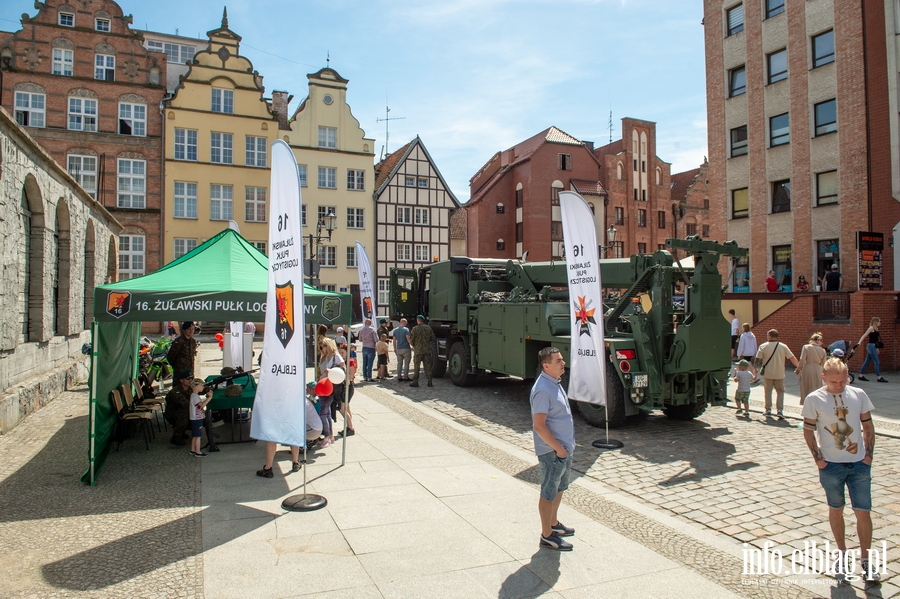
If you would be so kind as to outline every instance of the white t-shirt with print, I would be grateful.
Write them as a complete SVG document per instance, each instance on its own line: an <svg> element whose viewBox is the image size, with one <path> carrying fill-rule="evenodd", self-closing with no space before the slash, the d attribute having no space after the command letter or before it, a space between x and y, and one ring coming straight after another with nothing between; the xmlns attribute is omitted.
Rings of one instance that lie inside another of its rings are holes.
<svg viewBox="0 0 900 599"><path fill-rule="evenodd" d="M803 404L802 417L816 420L816 431L819 447L826 462L848 463L862 461L865 456L860 415L874 410L874 406L865 392L858 388L847 386L842 394L832 394L823 386L807 396ZM840 425L835 407L844 405L848 410L844 422ZM855 442L855 454L846 449Z"/></svg>

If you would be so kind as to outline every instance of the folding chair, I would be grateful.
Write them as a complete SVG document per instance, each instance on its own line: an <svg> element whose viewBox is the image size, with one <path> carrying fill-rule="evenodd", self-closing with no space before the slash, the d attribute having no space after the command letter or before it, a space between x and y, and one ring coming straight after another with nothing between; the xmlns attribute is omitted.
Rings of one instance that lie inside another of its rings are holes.
<svg viewBox="0 0 900 599"><path fill-rule="evenodd" d="M120 427L127 427L128 421L138 421L144 437L146 449L149 449L149 442L152 431L149 422L153 416L149 411L127 412L123 404L122 397L116 389L110 391L117 414ZM116 452L124 440L124 434L121 433L117 435L117 442Z"/></svg>
<svg viewBox="0 0 900 599"><path fill-rule="evenodd" d="M145 397L142 388L138 379L132 379L134 390L135 405L148 407L156 413L158 428L159 430L160 418L160 414L165 410L165 400L161 398L151 397ZM162 418L162 426L167 432L167 424L164 418Z"/></svg>
<svg viewBox="0 0 900 599"><path fill-rule="evenodd" d="M158 429L161 433L161 427L159 423L159 415L161 412L161 408L158 404L150 405L140 405L135 402L131 386L131 383L124 383L120 387L124 400L125 406L125 411L129 413L140 412L147 412L156 415L156 418Z"/></svg>

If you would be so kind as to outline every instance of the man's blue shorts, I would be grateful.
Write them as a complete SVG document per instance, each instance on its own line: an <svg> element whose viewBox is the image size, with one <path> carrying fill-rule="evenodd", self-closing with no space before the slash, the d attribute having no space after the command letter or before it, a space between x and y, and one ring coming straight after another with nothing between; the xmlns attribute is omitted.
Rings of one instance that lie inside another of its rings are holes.
<svg viewBox="0 0 900 599"><path fill-rule="evenodd" d="M191 420L191 429L193 437L201 437L202 435L203 426L204 420Z"/></svg>
<svg viewBox="0 0 900 599"><path fill-rule="evenodd" d="M557 494L568 490L572 460L572 454L570 453L564 458L558 458L556 452L552 451L538 456L538 459L541 466L542 474L540 497L548 501L552 501L556 499Z"/></svg>
<svg viewBox="0 0 900 599"><path fill-rule="evenodd" d="M825 467L819 470L820 482L826 493L827 503L830 508L837 509L843 508L845 504L845 485L849 492L852 510L871 511L871 466L860 461L847 463L827 462Z"/></svg>

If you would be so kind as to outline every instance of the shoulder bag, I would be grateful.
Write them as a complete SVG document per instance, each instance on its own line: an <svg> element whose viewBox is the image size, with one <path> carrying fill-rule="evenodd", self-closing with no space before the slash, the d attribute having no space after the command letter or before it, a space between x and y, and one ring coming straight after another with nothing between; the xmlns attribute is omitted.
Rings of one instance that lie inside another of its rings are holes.
<svg viewBox="0 0 900 599"><path fill-rule="evenodd" d="M766 362L761 368L760 371L760 375L764 377L765 371L765 369L768 364L772 359L777 351L777 347L778 349L779 342L776 342L775 346L772 353L769 358Z"/></svg>

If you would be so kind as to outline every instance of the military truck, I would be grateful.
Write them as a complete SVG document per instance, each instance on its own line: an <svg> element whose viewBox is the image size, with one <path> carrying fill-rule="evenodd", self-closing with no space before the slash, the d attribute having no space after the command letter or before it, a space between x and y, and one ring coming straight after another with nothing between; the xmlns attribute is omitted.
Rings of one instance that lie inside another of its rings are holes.
<svg viewBox="0 0 900 599"><path fill-rule="evenodd" d="M606 358L606 406L576 401L579 412L594 426L604 426L607 414L610 427L622 426L627 416L661 410L672 419L690 420L702 414L708 404L726 404L725 384L730 368L730 326L721 312L722 280L717 266L721 256L740 257L748 253L733 242L721 244L692 237L666 240L666 250L619 259L599 260L603 290ZM527 263L515 260L454 257L415 269L391 269L390 312L393 319L405 317L412 322L418 313L426 316L437 337L433 376L440 378L447 372L455 386L474 385L480 375L488 371L528 379L539 373L538 352L544 347L556 345L567 358L570 350L570 309L567 269L565 261ZM683 250L688 256L677 261L669 250Z"/></svg>

